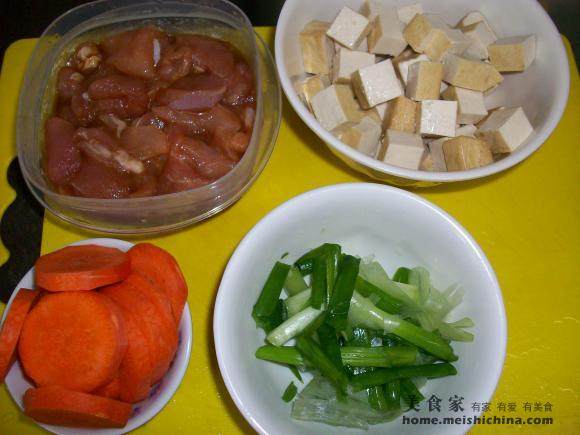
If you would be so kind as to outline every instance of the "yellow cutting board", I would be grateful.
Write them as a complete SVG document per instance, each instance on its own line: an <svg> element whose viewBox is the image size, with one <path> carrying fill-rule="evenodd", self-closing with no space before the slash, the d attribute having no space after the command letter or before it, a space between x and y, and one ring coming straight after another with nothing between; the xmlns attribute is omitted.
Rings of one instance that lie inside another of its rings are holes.
<svg viewBox="0 0 580 435"><path fill-rule="evenodd" d="M580 254L580 81L570 48L567 44L571 68L571 92L568 106L558 127L542 148L523 163L504 173L486 179L415 190L422 196L448 211L470 231L486 253L500 280L508 317L508 346L505 367L488 415L516 417L553 417L553 424L534 428L548 433L571 434L580 432L580 376L579 369L580 305L578 301ZM175 255L183 269L190 288L189 302L194 326L194 338L190 363L182 385L160 414L135 432L155 434L198 433L216 434L250 433L251 429L233 404L220 377L213 346L212 319L214 301L223 270L238 242L265 214L283 202L305 191L336 183L370 180L348 168L330 153L325 146L301 121L285 101L281 130L275 150L266 168L255 184L237 204L207 221L179 232L149 239ZM0 119L4 122L0 132L0 171L4 171L15 152L13 127L19 86L34 40L23 40L15 43L7 50L0 78ZM0 433L21 435L42 432L35 424L21 414L4 387L0 387ZM46 253L74 241L95 236L72 227L47 214L44 221L42 252ZM475 433L512 432L527 426L477 426ZM0 213L14 197L4 178L0 184ZM552 412L533 412L534 402L552 403ZM257 28L258 32L273 45L274 28ZM515 412L497 411L500 402L518 404ZM532 404L532 412L524 411L524 401Z"/></svg>

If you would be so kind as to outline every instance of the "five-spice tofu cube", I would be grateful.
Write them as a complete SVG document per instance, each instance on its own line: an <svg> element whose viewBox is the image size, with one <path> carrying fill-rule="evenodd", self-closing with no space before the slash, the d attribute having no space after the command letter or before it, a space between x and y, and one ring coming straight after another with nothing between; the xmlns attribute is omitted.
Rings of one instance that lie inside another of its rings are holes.
<svg viewBox="0 0 580 435"><path fill-rule="evenodd" d="M393 62L396 66L400 76L406 87L408 84L408 76L409 68L414 64L423 61L429 61L428 55L423 54L418 55L414 55L404 59L398 60L395 64L395 61Z"/></svg>
<svg viewBox="0 0 580 435"><path fill-rule="evenodd" d="M443 58L444 71L443 80L452 85L482 92L488 91L502 82L503 78L499 72L491 64L480 61L468 59L449 53Z"/></svg>
<svg viewBox="0 0 580 435"><path fill-rule="evenodd" d="M372 29L367 39L369 52L382 55L399 56L407 46L407 43L403 36L404 23L399 20L398 14L396 8L392 7L383 7L380 12L373 22Z"/></svg>
<svg viewBox="0 0 580 435"><path fill-rule="evenodd" d="M490 149L487 143L479 139L466 136L459 136L443 142L443 151L445 158L445 163L448 171L458 171L480 167L493 163L493 157Z"/></svg>
<svg viewBox="0 0 580 435"><path fill-rule="evenodd" d="M488 47L489 56L491 64L500 72L516 72L526 70L535 59L536 47L535 35L503 38L496 41Z"/></svg>
<svg viewBox="0 0 580 435"><path fill-rule="evenodd" d="M480 121L487 116L488 112L485 106L484 97L482 92L450 86L442 95L445 100L456 101L458 102L458 111L459 109L458 120L459 124L474 124Z"/></svg>
<svg viewBox="0 0 580 435"><path fill-rule="evenodd" d="M459 23L455 26L461 30L476 23L483 23L487 29L489 33L491 33L497 41L497 36L495 32L484 15L479 11L472 11L465 15L459 22Z"/></svg>
<svg viewBox="0 0 580 435"><path fill-rule="evenodd" d="M324 89L330 86L330 82L329 77L325 75L320 74L307 77L296 84L296 89L299 95L310 111L312 111L311 102L312 97Z"/></svg>
<svg viewBox="0 0 580 435"><path fill-rule="evenodd" d="M475 125L471 124L468 124L464 125L459 126L461 127L456 128L456 136L463 136L476 137L477 128Z"/></svg>
<svg viewBox="0 0 580 435"><path fill-rule="evenodd" d="M443 65L437 62L421 61L410 66L408 74L406 96L416 101L427 100L434 100L439 99L442 79L443 75Z"/></svg>
<svg viewBox="0 0 580 435"><path fill-rule="evenodd" d="M416 14L406 27L403 33L406 40L413 49L420 53L425 53L432 61L440 61L446 53L461 54L471 45L471 41L459 30L450 28L440 16L433 14Z"/></svg>
<svg viewBox="0 0 580 435"><path fill-rule="evenodd" d="M393 99L403 94L403 89L401 83L397 77L391 60L388 59L367 67L360 69L353 74L351 81L357 97L360 104L363 108L368 109L385 102Z"/></svg>
<svg viewBox="0 0 580 435"><path fill-rule="evenodd" d="M399 20L405 24L407 24L413 19L415 15L424 13L421 3L415 3L413 4L398 7L397 11Z"/></svg>
<svg viewBox="0 0 580 435"><path fill-rule="evenodd" d="M332 78L333 83L350 83L352 73L359 69L375 64L375 56L367 52L351 50L347 48L341 47L336 53L333 61Z"/></svg>
<svg viewBox="0 0 580 435"><path fill-rule="evenodd" d="M512 152L522 145L529 136L533 132L533 128L521 107L515 108L507 108L493 111L479 126L476 136L486 141L490 145L492 153L505 153Z"/></svg>
<svg viewBox="0 0 580 435"><path fill-rule="evenodd" d="M368 49L367 38L364 38L361 42L353 51L368 52ZM349 49L336 41L331 40L333 44L334 48L334 52L335 54L339 52L341 48L342 49Z"/></svg>
<svg viewBox="0 0 580 435"><path fill-rule="evenodd" d="M380 12L382 8L380 4L382 0L365 0L359 11L360 14L364 16L372 22L376 18Z"/></svg>
<svg viewBox="0 0 580 435"><path fill-rule="evenodd" d="M400 96L388 103L388 110L385 116L385 128L392 130L401 131L409 133L415 133L417 130L417 124L418 106L416 102L404 96Z"/></svg>
<svg viewBox="0 0 580 435"><path fill-rule="evenodd" d="M380 148L380 137L382 133L381 125L371 118L367 116L364 116L359 123L347 123L335 129L333 133L338 139L355 149L372 158L377 158Z"/></svg>
<svg viewBox="0 0 580 435"><path fill-rule="evenodd" d="M386 122L386 118L389 112L389 105L393 103L392 102L396 100L395 98L395 100L391 100L391 102L387 102L379 104L375 106L371 109L369 110L374 110L377 115L381 121L381 125L384 125Z"/></svg>
<svg viewBox="0 0 580 435"><path fill-rule="evenodd" d="M444 137L432 141L427 145L428 153L423 160L421 164L420 168L424 170L439 172L443 172L447 171L447 168L443 151L443 143L451 138Z"/></svg>
<svg viewBox="0 0 580 435"><path fill-rule="evenodd" d="M348 48L353 49L360 45L363 39L366 38L371 29L371 22L364 16L345 6L341 10L331 25L326 34L331 38Z"/></svg>
<svg viewBox="0 0 580 435"><path fill-rule="evenodd" d="M467 37L471 40L471 44L463 54L464 57L471 58L479 60L483 60L489 58L488 46L498 40L497 37L485 22L481 21L468 26L461 29L466 37Z"/></svg>
<svg viewBox="0 0 580 435"><path fill-rule="evenodd" d="M357 102L349 85L343 85L337 84L330 86L314 95L311 99L311 104L314 115L320 123L327 131L331 131L338 127L349 122L359 122L365 115Z"/></svg>
<svg viewBox="0 0 580 435"><path fill-rule="evenodd" d="M458 105L456 101L435 100L423 100L420 104L420 111L418 119L418 132L423 135L434 136L441 136L454 137L456 134L457 117Z"/></svg>
<svg viewBox="0 0 580 435"><path fill-rule="evenodd" d="M409 133L393 130L386 130L383 140L383 148L380 154L379 159L385 163L411 169L418 169L425 155L426 149L420 136L416 134Z"/></svg>
<svg viewBox="0 0 580 435"><path fill-rule="evenodd" d="M312 21L303 28L299 35L299 39L301 47L303 63L305 72L312 74L330 74L334 51L332 42L327 38L326 33L330 26L330 23L319 21Z"/></svg>

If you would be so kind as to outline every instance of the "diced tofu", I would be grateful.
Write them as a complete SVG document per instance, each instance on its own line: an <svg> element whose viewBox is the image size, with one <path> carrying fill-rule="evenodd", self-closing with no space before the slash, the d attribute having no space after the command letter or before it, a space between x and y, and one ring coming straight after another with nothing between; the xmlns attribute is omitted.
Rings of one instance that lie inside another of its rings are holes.
<svg viewBox="0 0 580 435"><path fill-rule="evenodd" d="M474 124L486 117L488 113L485 106L484 97L482 92L450 86L442 95L445 100L456 101L458 102L458 108L459 112L458 117L458 122L461 124Z"/></svg>
<svg viewBox="0 0 580 435"><path fill-rule="evenodd" d="M493 111L485 121L480 124L477 134L477 137L481 138L490 144L492 153L503 153L512 152L518 148L530 135L533 131L533 128L521 107L509 108Z"/></svg>
<svg viewBox="0 0 580 435"><path fill-rule="evenodd" d="M326 34L331 38L348 48L353 49L358 46L359 46L363 39L366 38L371 29L371 22L364 16L347 7L343 7L331 25Z"/></svg>
<svg viewBox="0 0 580 435"><path fill-rule="evenodd" d="M471 40L463 34L464 33L457 29L444 29L443 32L447 41L445 42L451 45L446 50L435 51L434 55L430 58L433 60L440 61L446 53L450 53L460 55L471 45ZM425 52L429 55L428 51Z"/></svg>
<svg viewBox="0 0 580 435"><path fill-rule="evenodd" d="M423 14L423 9L421 3L416 3L404 6L401 6L397 9L399 20L405 24L407 24L413 19L415 15L419 14Z"/></svg>
<svg viewBox="0 0 580 435"><path fill-rule="evenodd" d="M312 111L311 102L312 97L324 89L331 85L328 76L324 75L313 75L315 76L310 76L298 82L296 87L299 95L310 111Z"/></svg>
<svg viewBox="0 0 580 435"><path fill-rule="evenodd" d="M423 100L420 104L419 126L418 130L421 135L454 137L456 133L457 115L457 108L458 106L456 101L432 100Z"/></svg>
<svg viewBox="0 0 580 435"><path fill-rule="evenodd" d="M359 69L375 64L375 55L366 52L350 50L346 48L341 47L335 56L333 61L332 78L333 83L350 83L352 73Z"/></svg>
<svg viewBox="0 0 580 435"><path fill-rule="evenodd" d="M398 18L397 10L393 7L384 7L376 18L373 23L372 29L368 37L368 43L369 51L376 54L396 56L402 53L407 46L407 42L403 37L404 24Z"/></svg>
<svg viewBox="0 0 580 435"><path fill-rule="evenodd" d="M530 35L526 36L512 37L500 39L488 46L488 50L491 64L500 72L516 72L526 70L535 59L536 47L535 35Z"/></svg>
<svg viewBox="0 0 580 435"><path fill-rule="evenodd" d="M441 172L447 171L447 168L443 151L443 144L451 138L445 137L435 140L431 141L428 145L429 154L430 154L432 162L432 171Z"/></svg>
<svg viewBox="0 0 580 435"><path fill-rule="evenodd" d="M380 148L380 138L382 131L381 125L371 118L369 117L365 117L358 123L348 123L341 126L334 130L333 133L338 139L355 149L373 158L377 158Z"/></svg>
<svg viewBox="0 0 580 435"><path fill-rule="evenodd" d="M489 33L491 33L497 41L497 36L495 32L484 15L478 11L472 11L465 15L459 22L456 27L462 30L467 27L476 23L482 22L486 27Z"/></svg>
<svg viewBox="0 0 580 435"><path fill-rule="evenodd" d="M467 59L453 54L448 54L443 58L444 71L443 80L452 85L473 90L484 92L496 86L503 81L503 77L492 65L485 62Z"/></svg>
<svg viewBox="0 0 580 435"><path fill-rule="evenodd" d="M446 53L461 54L470 46L471 42L462 32L456 29L451 29L438 15L430 14L418 14L412 19L403 32L404 37L414 50L420 53L425 53L432 61L440 61Z"/></svg>
<svg viewBox="0 0 580 435"><path fill-rule="evenodd" d="M389 105L393 103L396 99L395 100L391 100L391 102L387 102L379 104L375 106L370 110L374 110L377 115L380 119L382 124L383 123L385 122L385 119L389 112Z"/></svg>
<svg viewBox="0 0 580 435"><path fill-rule="evenodd" d="M492 154L488 144L481 140L466 136L460 136L444 141L443 146L443 150L446 166L448 171L458 171L475 168L487 165L493 162Z"/></svg>
<svg viewBox="0 0 580 435"><path fill-rule="evenodd" d="M440 16L433 14L418 14L413 17L404 30L403 35L406 40L409 44L416 52L421 53L425 52L426 46L434 29L446 29L450 27L447 24Z"/></svg>
<svg viewBox="0 0 580 435"><path fill-rule="evenodd" d="M380 2L380 0L365 0L363 4L360 9L360 14L364 16L372 22L378 15L381 9Z"/></svg>
<svg viewBox="0 0 580 435"><path fill-rule="evenodd" d="M406 97L400 96L388 103L388 113L386 114L385 125L387 129L406 132L409 133L415 133L417 130L417 119L418 107L417 103Z"/></svg>
<svg viewBox="0 0 580 435"><path fill-rule="evenodd" d="M477 129L476 125L470 124L466 124L456 128L456 136L464 136L475 137Z"/></svg>
<svg viewBox="0 0 580 435"><path fill-rule="evenodd" d="M463 54L464 57L471 58L479 60L483 60L489 58L488 46L496 41L498 39L495 35L484 22L478 22L463 28L462 30L465 36L470 39L471 44Z"/></svg>
<svg viewBox="0 0 580 435"><path fill-rule="evenodd" d="M413 56L406 59L401 60L397 63L397 67L399 74L405 85L409 84L408 83L408 73L410 66L416 63L423 61L429 61L429 59L424 53L419 55Z"/></svg>
<svg viewBox="0 0 580 435"><path fill-rule="evenodd" d="M313 74L330 74L332 59L334 52L332 42L327 38L326 33L330 26L330 23L319 21L310 21L299 34L299 39L301 47L303 63L305 72Z"/></svg>
<svg viewBox="0 0 580 435"><path fill-rule="evenodd" d="M332 85L321 91L312 97L311 104L315 117L326 130L330 131L348 122L358 122L363 118L364 114L360 108L355 98L349 85Z"/></svg>
<svg viewBox="0 0 580 435"><path fill-rule="evenodd" d="M406 92L406 96L416 101L427 100L434 100L439 99L441 84L443 73L443 64L436 62L423 61L412 64L409 70Z"/></svg>
<svg viewBox="0 0 580 435"><path fill-rule="evenodd" d="M425 147L419 135L393 130L386 130L383 140L383 148L380 154L379 159L385 163L411 169L418 169L426 151Z"/></svg>
<svg viewBox="0 0 580 435"><path fill-rule="evenodd" d="M433 160L431 155L428 151L428 146L425 154L424 154L421 162L419 166L419 169L423 171L434 171L433 164Z"/></svg>
<svg viewBox="0 0 580 435"><path fill-rule="evenodd" d="M401 84L395 73L392 61L389 59L361 69L353 73L351 81L357 97L360 104L363 108L368 109L397 97L403 94L403 89Z"/></svg>
<svg viewBox="0 0 580 435"><path fill-rule="evenodd" d="M363 38L363 39L361 42L356 48L357 51L368 52L369 52L368 45L368 36L367 38Z"/></svg>
<svg viewBox="0 0 580 435"><path fill-rule="evenodd" d="M368 49L367 38L364 38L361 42L353 51L357 51L368 52ZM341 48L342 49L349 49L336 41L331 40L334 46L334 52L335 54L339 52Z"/></svg>

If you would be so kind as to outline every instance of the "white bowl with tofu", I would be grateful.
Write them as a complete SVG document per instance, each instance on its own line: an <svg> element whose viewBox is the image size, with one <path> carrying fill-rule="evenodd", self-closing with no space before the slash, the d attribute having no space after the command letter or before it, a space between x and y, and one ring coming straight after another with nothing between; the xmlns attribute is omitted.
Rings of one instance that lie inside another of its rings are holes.
<svg viewBox="0 0 580 435"><path fill-rule="evenodd" d="M532 0L489 1L463 0L423 0L417 10L416 1L371 0L286 0L278 21L275 44L276 62L283 89L290 103L300 117L335 154L353 168L381 181L407 186L422 186L480 178L503 171L525 160L544 143L558 123L566 106L569 90L569 64L560 34L540 4Z"/></svg>

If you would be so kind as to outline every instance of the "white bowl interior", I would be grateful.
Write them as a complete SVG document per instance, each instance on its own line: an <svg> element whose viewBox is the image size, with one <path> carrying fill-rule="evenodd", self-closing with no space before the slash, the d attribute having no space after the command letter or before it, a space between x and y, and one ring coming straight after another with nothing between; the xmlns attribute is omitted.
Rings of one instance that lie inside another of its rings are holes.
<svg viewBox="0 0 580 435"><path fill-rule="evenodd" d="M488 166L467 171L433 173L405 169L383 163L366 156L342 143L323 128L300 100L292 84L304 75L298 35L305 24L314 19L332 21L342 6L347 5L357 11L363 0L330 1L326 0L287 0L279 19L276 37L276 60L283 88L292 105L306 124L340 157L356 169L361 165L379 172L417 180L434 181L453 181L476 178L498 172L514 165L529 156L546 140L559 121L567 102L569 87L569 70L567 58L560 34L547 14L538 2L527 0L488 0L484 2L476 0L424 0L420 2L426 12L438 13L451 25L455 25L468 11L479 10L485 15L500 38L504 37L535 34L537 39L537 52L535 61L524 73L504 74L505 81L487 99L488 108L503 106L511 107L522 106L535 130L524 144L509 156ZM418 2L410 1L379 0L384 4L401 5Z"/></svg>
<svg viewBox="0 0 580 435"><path fill-rule="evenodd" d="M464 404L489 400L497 383L504 361L506 341L506 319L500 289L493 271L485 256L471 236L452 218L440 209L415 195L384 185L359 183L338 185L320 189L299 196L280 206L260 221L238 246L227 267L218 294L214 316L214 335L219 365L228 390L244 416L258 432L270 434L299 434L353 433L350 429L332 427L317 423L298 422L290 418L291 406L279 399L290 381L296 380L287 368L254 358L255 349L264 344L264 333L257 329L251 317L251 310L272 266L286 252L290 253L283 261L291 262L308 250L324 242L340 243L346 252L361 256L374 254L391 275L398 266L423 266L431 270L433 282L442 289L455 282L466 288L464 303L453 313L452 320L468 316L475 321L475 342L467 344L453 344L460 358L457 367L459 375L429 382L422 392L428 397L433 393L443 399L442 414L424 412L407 414L411 416L447 416L448 397L456 394L464 398ZM373 427L367 433L425 433L421 426L403 425L400 420ZM430 433L463 433L469 425L429 426ZM465 415L473 415L470 406L466 406Z"/></svg>
<svg viewBox="0 0 580 435"><path fill-rule="evenodd" d="M90 429L72 428L36 423L52 433L62 435L88 435L92 434L105 435L119 435L133 430L144 424L156 415L168 402L179 386L187 368L190 357L193 333L189 307L186 303L179 327L178 348L175 356L167 373L156 386L152 389L148 398L134 405L132 415L124 428L114 429ZM34 386L25 376L21 365L18 359L7 375L5 383L13 399L19 407L23 410L23 395L27 389ZM82 240L71 245L95 244L112 247L125 251L132 247L133 243L116 239L102 238ZM10 299L4 312L5 317L16 294L22 288L34 288L34 268L31 268L18 284Z"/></svg>

